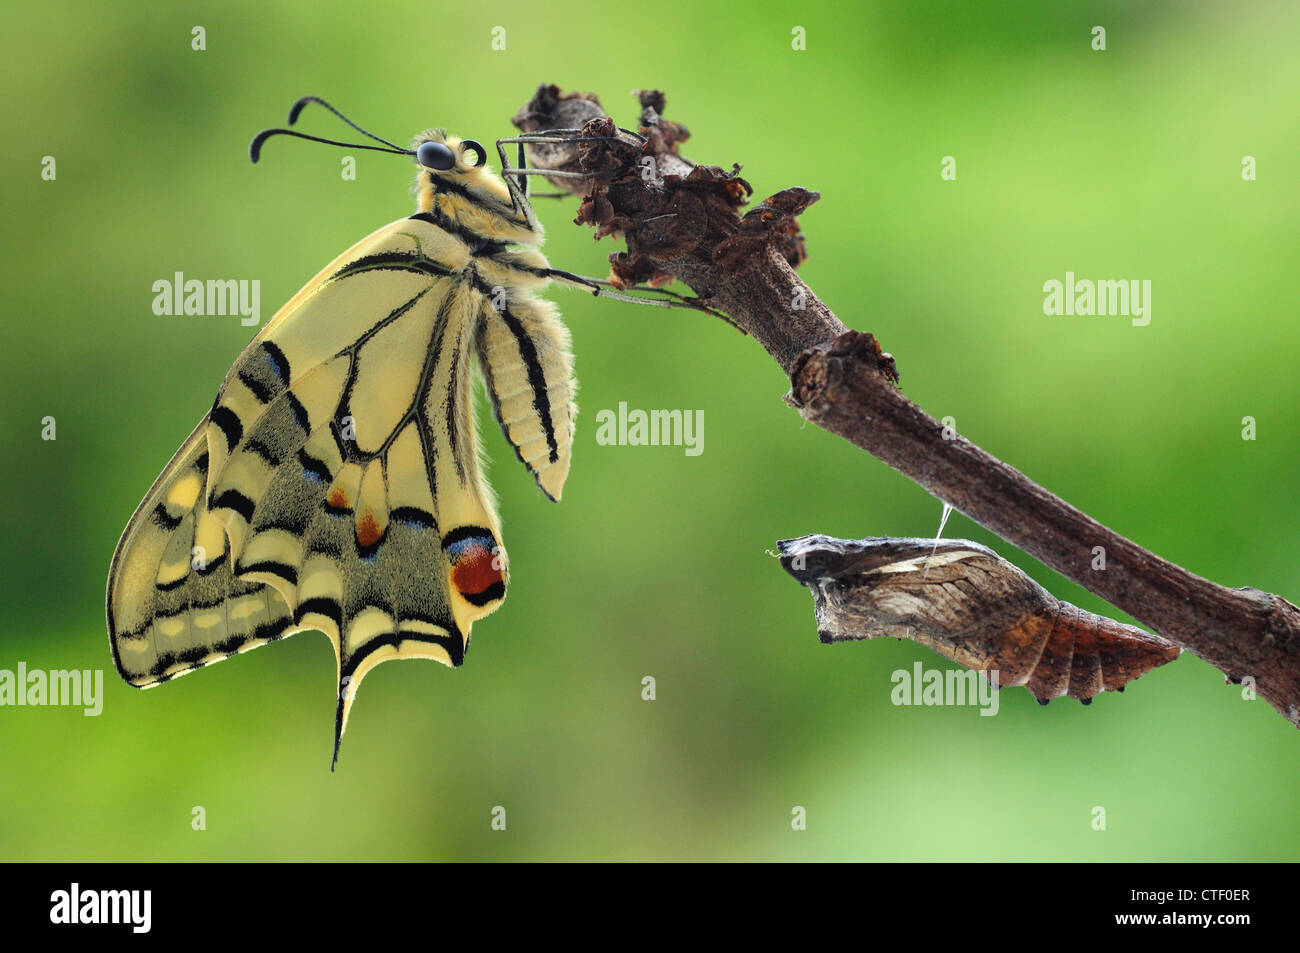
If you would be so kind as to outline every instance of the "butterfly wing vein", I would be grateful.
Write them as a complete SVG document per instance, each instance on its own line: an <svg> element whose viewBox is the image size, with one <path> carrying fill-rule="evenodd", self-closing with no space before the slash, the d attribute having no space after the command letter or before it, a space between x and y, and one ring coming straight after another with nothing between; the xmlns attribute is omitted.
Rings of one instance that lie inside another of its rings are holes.
<svg viewBox="0 0 1300 953"><path fill-rule="evenodd" d="M334 261L285 306L249 344L228 375L210 412L187 439L141 503L118 544L109 578L108 623L116 665L127 682L144 688L304 629L321 629L334 643L340 674L339 734L361 677L375 665L391 658L428 657L456 667L463 661L473 622L494 610L504 598L508 570L494 498L481 473L471 374L477 365L506 438L549 498L559 499L571 456L574 410L569 336L553 305L534 295L540 253L503 251L493 259L495 286L487 285L465 239L420 215L385 226Z"/></svg>

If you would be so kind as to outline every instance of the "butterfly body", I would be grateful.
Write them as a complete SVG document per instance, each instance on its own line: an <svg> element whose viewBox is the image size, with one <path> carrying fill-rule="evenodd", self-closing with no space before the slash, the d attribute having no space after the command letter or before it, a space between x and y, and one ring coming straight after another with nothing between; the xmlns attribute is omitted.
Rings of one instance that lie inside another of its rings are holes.
<svg viewBox="0 0 1300 953"><path fill-rule="evenodd" d="M235 361L212 407L141 502L117 546L108 583L108 628L118 671L128 683L145 688L298 631L317 628L332 639L340 668L334 756L359 682L377 663L396 658L431 658L455 667L463 662L473 622L500 606L509 576L495 504L480 465L471 383L477 366L505 436L548 497L558 501L569 467L575 409L569 335L553 305L535 294L551 281L540 228L521 192L484 168L482 147L432 130L416 140L439 164L417 172L417 213L382 227L335 259L274 316Z"/></svg>

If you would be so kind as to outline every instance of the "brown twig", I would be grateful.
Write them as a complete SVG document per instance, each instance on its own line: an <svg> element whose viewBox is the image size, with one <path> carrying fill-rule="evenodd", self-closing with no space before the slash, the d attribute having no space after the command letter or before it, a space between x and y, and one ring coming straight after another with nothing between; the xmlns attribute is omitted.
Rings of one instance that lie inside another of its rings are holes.
<svg viewBox="0 0 1300 953"><path fill-rule="evenodd" d="M625 285L679 279L761 344L792 380L787 400L808 420L866 450L991 531L1221 670L1231 683L1253 677L1258 694L1300 726L1300 609L1281 597L1254 589L1229 589L1188 572L1110 530L929 416L899 390L894 362L869 333L849 331L794 272L805 251L795 217L819 197L803 188L786 189L740 216L748 188L738 171L691 163L676 150L688 134L684 127L662 120L663 94L643 91L641 124L647 143L588 144L531 156L543 168L579 168L596 176L577 220L625 238L628 251L611 256L614 280ZM542 86L514 120L525 131L582 126L589 135L609 136L616 128L593 97L562 96L554 86ZM1094 546L1105 550L1105 570L1093 570Z"/></svg>

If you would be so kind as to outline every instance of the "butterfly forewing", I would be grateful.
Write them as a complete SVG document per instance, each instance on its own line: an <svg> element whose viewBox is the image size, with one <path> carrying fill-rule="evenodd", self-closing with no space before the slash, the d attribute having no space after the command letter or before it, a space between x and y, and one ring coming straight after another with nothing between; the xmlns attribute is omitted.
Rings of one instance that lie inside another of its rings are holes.
<svg viewBox="0 0 1300 953"><path fill-rule="evenodd" d="M224 532L206 506L205 492L208 459L205 421L188 439L135 514L118 546L110 576L108 625L118 670L129 683L144 687L282 636L292 624L292 614L278 593L254 582L236 579L232 574Z"/></svg>

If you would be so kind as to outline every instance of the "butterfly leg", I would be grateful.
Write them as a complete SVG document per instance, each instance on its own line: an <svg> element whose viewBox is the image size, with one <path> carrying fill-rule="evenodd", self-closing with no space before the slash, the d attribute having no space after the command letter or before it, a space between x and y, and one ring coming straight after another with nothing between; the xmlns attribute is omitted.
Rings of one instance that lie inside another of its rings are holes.
<svg viewBox="0 0 1300 953"><path fill-rule="evenodd" d="M727 314L705 305L701 299L686 296L664 289L638 285L626 290L666 296L661 298L642 297L624 294L610 281L578 275L559 269L545 269L543 274L559 282L591 291L593 296L632 303L667 308L683 308L705 312L722 320L743 331Z"/></svg>
<svg viewBox="0 0 1300 953"><path fill-rule="evenodd" d="M532 229L538 228L538 222L529 200L527 176L542 175L552 178L587 179L592 177L585 173L532 169L527 166L525 147L526 143L549 144L563 144L579 141L580 129L555 129L539 133L529 133L497 140L496 145L501 164L501 174L510 192L514 211ZM517 166L512 168L509 164L505 147L510 144L517 144ZM586 137L585 141L624 141L616 137ZM535 197L564 198L566 193L545 193ZM644 143L645 139L636 133L619 128L619 132L625 132Z"/></svg>
<svg viewBox="0 0 1300 953"><path fill-rule="evenodd" d="M520 217L530 230L537 230L540 226L527 195L528 188L526 176L506 174L515 170L510 170L505 148L507 140L497 140L496 146L501 164L502 177L511 195L513 212ZM520 165L524 164L524 148L522 142L519 146L519 155Z"/></svg>
<svg viewBox="0 0 1300 953"><path fill-rule="evenodd" d="M528 200L527 175L539 174L558 177L583 179L591 177L583 173L550 171L528 168L525 150L526 143L546 143L559 144L573 142L580 129L557 129L538 134L529 134L497 140L497 147L502 166L502 174L511 193L516 212L523 215L531 228L538 227L534 211ZM632 289L665 297L643 297L623 294L608 280L586 277L559 269L549 268L541 273L554 280L591 291L593 295L631 303L669 308L685 308L702 311L722 319L733 326L739 328L727 315L702 303L699 298L691 298L663 289L638 286ZM508 166L505 148L506 144L516 144L518 148L518 165L515 169ZM624 141L615 137L587 137L584 141ZM644 144L645 139L638 134L619 127L619 131L628 133Z"/></svg>

